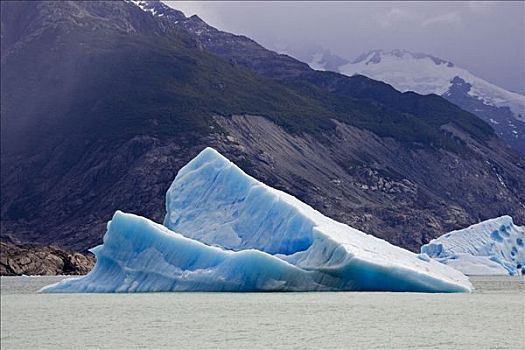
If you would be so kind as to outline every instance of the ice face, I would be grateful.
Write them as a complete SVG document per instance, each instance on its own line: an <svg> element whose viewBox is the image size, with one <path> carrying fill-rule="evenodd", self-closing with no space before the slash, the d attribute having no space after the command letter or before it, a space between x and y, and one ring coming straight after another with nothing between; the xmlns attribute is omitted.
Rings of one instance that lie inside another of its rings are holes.
<svg viewBox="0 0 525 350"><path fill-rule="evenodd" d="M433 240L421 248L421 252L441 262L457 269L468 275L522 275L525 262L525 251L524 247L525 235L525 227L521 227L514 224L511 216L503 216L473 225L465 229L453 231Z"/></svg>
<svg viewBox="0 0 525 350"><path fill-rule="evenodd" d="M472 287L467 277L458 271L427 257L415 254L328 218L292 196L265 185L249 176L213 149L207 148L180 171L168 191L166 199L167 214L163 226L137 216L117 212L110 223L102 245L94 249L98 261L93 271L85 277L66 280L42 290L48 292L223 291L332 291L349 290L439 292L469 292Z"/></svg>
<svg viewBox="0 0 525 350"><path fill-rule="evenodd" d="M308 249L313 240L314 216L322 216L291 196L267 186L248 176L240 169L213 149L208 148L181 170L167 192L166 201L167 214L163 224L172 230L210 245L218 245L227 249L238 250L252 248L272 254L290 254Z"/></svg>
<svg viewBox="0 0 525 350"><path fill-rule="evenodd" d="M75 278L44 288L44 292L150 292L173 291L235 291L311 290L323 289L314 280L313 275L269 254L256 250L245 250L237 252L207 245L198 241L187 238L145 218L135 215L116 212L109 224L104 240L104 244L93 249L97 257L96 267L85 277Z"/></svg>

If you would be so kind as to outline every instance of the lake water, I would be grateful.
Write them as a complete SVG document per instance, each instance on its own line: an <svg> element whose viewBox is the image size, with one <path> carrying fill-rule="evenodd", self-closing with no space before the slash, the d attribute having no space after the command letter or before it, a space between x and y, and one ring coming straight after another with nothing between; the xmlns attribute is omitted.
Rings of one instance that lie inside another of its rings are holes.
<svg viewBox="0 0 525 350"><path fill-rule="evenodd" d="M1 277L1 349L54 349L65 348L120 349L143 348L198 349L248 349L259 348L308 349L523 349L525 342L525 281L523 277L475 277L471 279L477 290L471 294L369 293L365 292L317 293L162 293L138 294L36 294L37 289L64 277Z"/></svg>

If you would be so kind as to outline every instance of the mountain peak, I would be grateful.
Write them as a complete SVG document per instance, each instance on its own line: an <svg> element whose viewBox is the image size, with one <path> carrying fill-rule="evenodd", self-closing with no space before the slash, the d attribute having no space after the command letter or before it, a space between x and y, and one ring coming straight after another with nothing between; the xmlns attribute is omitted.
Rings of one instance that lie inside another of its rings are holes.
<svg viewBox="0 0 525 350"><path fill-rule="evenodd" d="M415 60L430 59L435 65L439 65L444 64L448 67L453 67L454 65L452 62L433 56L429 54L417 52L412 52L405 49L394 49L390 51L386 51L382 49L374 49L358 56L351 64L356 64L364 62L365 65L374 64L378 64L383 60L388 58L392 58L400 60Z"/></svg>
<svg viewBox="0 0 525 350"><path fill-rule="evenodd" d="M172 8L160 1L152 1L130 0L123 0L126 2L131 3L137 6L144 11L150 13L155 16L161 17L165 17L174 20L183 20L187 19L183 12Z"/></svg>

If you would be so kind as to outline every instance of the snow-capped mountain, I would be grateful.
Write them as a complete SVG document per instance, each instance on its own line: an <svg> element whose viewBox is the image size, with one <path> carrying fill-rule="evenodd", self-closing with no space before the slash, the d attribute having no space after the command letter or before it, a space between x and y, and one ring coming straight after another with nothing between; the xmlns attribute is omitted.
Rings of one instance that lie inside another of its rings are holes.
<svg viewBox="0 0 525 350"><path fill-rule="evenodd" d="M150 1L128 0L124 1L134 4L144 11L149 13L156 17L162 17L168 19L174 24L206 40L211 40L207 36L212 32L218 32L218 30L206 24L201 18L196 15L186 17L183 12L172 8L160 1Z"/></svg>
<svg viewBox="0 0 525 350"><path fill-rule="evenodd" d="M339 68L340 72L347 75L359 74L388 83L401 92L412 91L422 94L435 94L440 95L464 109L476 115L492 125L498 135L518 151L525 153L525 96L509 91L476 76L465 69L457 66L451 62L427 54L415 53L404 50L385 51L381 50L373 50L358 57L353 61Z"/></svg>
<svg viewBox="0 0 525 350"><path fill-rule="evenodd" d="M339 56L328 49L319 45L315 45L300 43L296 43L292 44L277 44L272 49L282 54L286 54L308 64L310 68L323 71L333 71L337 72L341 66L347 65L350 61Z"/></svg>
<svg viewBox="0 0 525 350"><path fill-rule="evenodd" d="M307 62L312 69L319 70L324 70L331 71L335 70L342 65L343 65L349 62L333 53L328 49L324 49L323 51L317 52L313 54L308 62Z"/></svg>

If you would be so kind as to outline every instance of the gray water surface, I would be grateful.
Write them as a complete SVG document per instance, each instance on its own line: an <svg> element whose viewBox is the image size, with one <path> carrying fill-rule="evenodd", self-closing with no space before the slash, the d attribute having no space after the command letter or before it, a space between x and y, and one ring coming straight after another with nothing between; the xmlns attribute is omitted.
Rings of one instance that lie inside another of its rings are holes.
<svg viewBox="0 0 525 350"><path fill-rule="evenodd" d="M1 349L47 349L69 348L116 349L146 348L195 349L236 349L257 348L302 349L307 348L326 349L523 349L525 342L525 278L521 277L470 277L477 290L471 294L373 293L364 292L318 293L158 293L140 294L36 294L37 289L60 280L65 277L1 277Z"/></svg>

